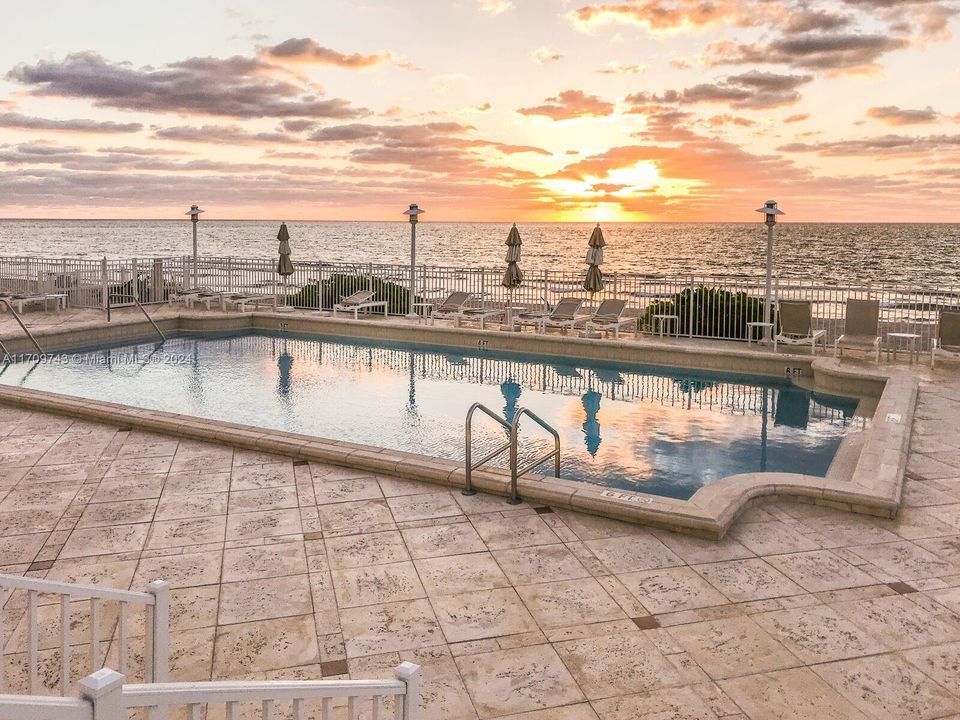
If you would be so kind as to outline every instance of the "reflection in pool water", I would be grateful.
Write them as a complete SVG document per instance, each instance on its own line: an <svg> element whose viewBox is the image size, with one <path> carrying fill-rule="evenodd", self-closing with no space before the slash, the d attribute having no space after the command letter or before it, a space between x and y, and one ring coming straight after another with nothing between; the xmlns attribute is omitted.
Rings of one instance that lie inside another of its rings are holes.
<svg viewBox="0 0 960 720"><path fill-rule="evenodd" d="M93 351L38 364L18 362L1 371L0 382L158 409L460 460L463 456L463 423L470 404L480 401L511 420L520 407L528 407L556 427L561 436L562 476L616 488L686 498L702 485L732 474L761 470L825 474L845 432L862 429L865 421L854 416L857 400L816 394L776 379L702 373L671 368L563 361L555 358L341 340L248 334L231 336L170 338L160 349L151 344ZM551 441L532 423L523 423L520 463L545 453ZM474 427L477 451L503 442L503 428L479 419Z"/></svg>

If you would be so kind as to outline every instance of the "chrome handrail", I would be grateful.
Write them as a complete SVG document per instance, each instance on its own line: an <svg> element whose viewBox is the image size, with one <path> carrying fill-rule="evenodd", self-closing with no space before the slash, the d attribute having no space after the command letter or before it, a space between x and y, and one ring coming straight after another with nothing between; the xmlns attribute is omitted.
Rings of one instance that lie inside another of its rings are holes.
<svg viewBox="0 0 960 720"><path fill-rule="evenodd" d="M130 295L107 292L107 305L106 309L108 322L110 321L111 305L111 298L115 296L124 298L129 297L140 310L153 327L160 337L162 342L165 342L166 338L164 334L152 318L148 314L143 306L137 298L135 294L131 293Z"/></svg>
<svg viewBox="0 0 960 720"><path fill-rule="evenodd" d="M45 353L33 335L25 325L20 316L9 301L4 298L0 298L0 303L3 303L11 313L21 328L28 337L36 349L38 353L43 354ZM10 354L4 349L4 351L9 358Z"/></svg>
<svg viewBox="0 0 960 720"><path fill-rule="evenodd" d="M479 409L510 432L511 426L505 420L481 403L474 403L467 412L465 424L465 486L461 494L468 496L476 494L472 486L472 471L511 448L511 440L489 454L476 463L472 463L472 420L474 412Z"/></svg>
<svg viewBox="0 0 960 720"><path fill-rule="evenodd" d="M476 469L508 450L511 481L508 504L517 504L521 502L517 491L518 479L549 459L554 459L554 475L559 478L560 474L560 441L558 432L528 408L519 408L511 424L481 403L474 403L467 412L465 424L465 484L462 494L470 496L476 493L472 485L472 472ZM519 421L524 415L529 417L554 437L554 450L528 464L521 470L518 466ZM480 410L504 427L509 433L509 439L505 444L495 449L474 464L472 457L472 419L476 410Z"/></svg>
<svg viewBox="0 0 960 720"><path fill-rule="evenodd" d="M555 477L560 478L560 441L558 432L551 426L530 410L526 408L520 408L514 417L511 427L510 454L511 483L508 504L519 504L521 500L518 495L517 487L519 478L537 466L550 459L554 458L554 471ZM527 465L521 472L518 468L518 441L519 421L525 414L553 436L555 444L554 450Z"/></svg>

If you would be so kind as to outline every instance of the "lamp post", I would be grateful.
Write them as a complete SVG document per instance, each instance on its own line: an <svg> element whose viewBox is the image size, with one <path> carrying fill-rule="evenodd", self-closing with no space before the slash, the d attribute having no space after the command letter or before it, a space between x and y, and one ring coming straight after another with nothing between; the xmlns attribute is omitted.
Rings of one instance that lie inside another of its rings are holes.
<svg viewBox="0 0 960 720"><path fill-rule="evenodd" d="M425 212L422 208L421 210L416 203L411 203L409 207L403 214L408 216L411 228L410 270L409 279L409 293L408 312L407 317L412 320L416 320L418 316L415 311L414 305L415 299L415 277L416 255L416 228L419 215Z"/></svg>
<svg viewBox="0 0 960 720"><path fill-rule="evenodd" d="M777 202L773 200L768 200L763 207L755 211L765 215L765 222L767 230L766 273L765 296L765 309L764 322L768 324L764 329L764 337L767 342L771 339L773 318L772 311L772 281L774 230L777 216L786 214L777 207Z"/></svg>
<svg viewBox="0 0 960 720"><path fill-rule="evenodd" d="M197 289L198 271L198 249L197 226L199 219L199 214L205 212L195 204L190 207L189 211L185 214L191 217L192 226L193 248L193 258L191 278L191 289Z"/></svg>

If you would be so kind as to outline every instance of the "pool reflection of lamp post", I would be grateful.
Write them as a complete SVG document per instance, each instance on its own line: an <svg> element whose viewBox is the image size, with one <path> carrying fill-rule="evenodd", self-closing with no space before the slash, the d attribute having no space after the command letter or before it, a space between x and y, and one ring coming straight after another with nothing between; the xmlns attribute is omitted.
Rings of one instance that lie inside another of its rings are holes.
<svg viewBox="0 0 960 720"><path fill-rule="evenodd" d="M767 229L766 271L765 294L765 307L764 322L769 324L773 323L772 306L772 279L773 261L774 231L777 216L786 214L778 209L776 200L768 200L763 207L755 211L765 215L765 222ZM764 330L764 337L766 341L770 341L772 327L768 325Z"/></svg>
<svg viewBox="0 0 960 720"><path fill-rule="evenodd" d="M195 204L190 207L189 211L185 214L191 217L192 227L193 255L191 281L191 285L190 289L196 289L198 285L198 242L197 227L199 220L199 214L206 212Z"/></svg>
<svg viewBox="0 0 960 720"><path fill-rule="evenodd" d="M591 456L595 457L600 445L602 441L600 424L597 416L599 412L602 398L602 394L594 390L588 390L582 397L582 403L586 416L585 421L582 426L584 432L586 448Z"/></svg>
<svg viewBox="0 0 960 720"><path fill-rule="evenodd" d="M425 211L419 208L416 203L411 203L409 207L403 214L408 216L411 228L410 270L409 281L409 291L408 312L407 317L412 320L416 320L418 316L415 311L414 305L415 301L415 277L416 255L416 228L418 220L418 215L423 214Z"/></svg>

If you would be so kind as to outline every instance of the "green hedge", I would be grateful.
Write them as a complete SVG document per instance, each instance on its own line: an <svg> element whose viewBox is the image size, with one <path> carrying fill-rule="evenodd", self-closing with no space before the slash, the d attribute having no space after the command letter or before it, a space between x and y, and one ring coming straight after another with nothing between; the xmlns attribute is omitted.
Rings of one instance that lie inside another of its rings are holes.
<svg viewBox="0 0 960 720"><path fill-rule="evenodd" d="M762 322L764 318L764 299L737 292L701 285L693 289L689 288L675 294L668 300L659 300L652 303L641 317L641 322L648 330L653 328L653 314L667 314L679 316L676 322L676 332L681 335L690 335L692 319L692 335L703 337L719 337L747 339L747 322Z"/></svg>
<svg viewBox="0 0 960 720"><path fill-rule="evenodd" d="M373 301L387 301L390 314L406 314L408 310L408 288L396 283L388 282L374 277L371 284L370 277L365 275L350 275L336 274L323 281L314 281L306 285L296 294L289 297L288 304L303 308L330 309L344 297L369 288L374 291ZM419 296L416 301L420 301Z"/></svg>

